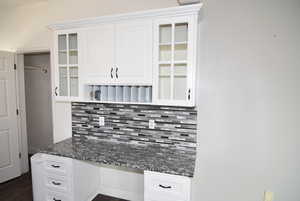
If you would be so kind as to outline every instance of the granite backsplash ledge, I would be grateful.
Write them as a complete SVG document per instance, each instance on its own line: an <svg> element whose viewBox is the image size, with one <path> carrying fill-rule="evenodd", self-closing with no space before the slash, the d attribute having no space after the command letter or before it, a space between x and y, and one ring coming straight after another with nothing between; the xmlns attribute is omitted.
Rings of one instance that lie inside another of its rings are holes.
<svg viewBox="0 0 300 201"><path fill-rule="evenodd" d="M73 137L77 137L89 139L94 138L117 142L126 142L132 144L146 145L155 144L167 147L169 146L184 150L196 150L197 120L197 112L196 108L186 107L165 106L147 105L116 104L102 103L92 103L72 102L72 129ZM149 120L151 119L155 120L155 129L149 129ZM105 126L99 126L99 117L105 117Z"/></svg>

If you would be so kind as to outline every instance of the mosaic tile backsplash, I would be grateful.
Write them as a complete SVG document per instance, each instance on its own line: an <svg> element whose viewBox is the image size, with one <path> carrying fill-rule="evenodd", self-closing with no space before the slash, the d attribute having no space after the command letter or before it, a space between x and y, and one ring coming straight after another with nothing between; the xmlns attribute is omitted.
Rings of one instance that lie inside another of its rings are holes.
<svg viewBox="0 0 300 201"><path fill-rule="evenodd" d="M197 113L196 108L182 107L147 105L112 104L102 103L83 103L74 102L72 105L72 127L73 137L90 138L100 138L98 139L120 142L125 142L133 144L146 145L150 143L165 146L175 147L179 149L187 150L196 150L197 119ZM149 129L149 119L155 120L155 129ZM100 116L105 118L105 126L99 126L99 118Z"/></svg>

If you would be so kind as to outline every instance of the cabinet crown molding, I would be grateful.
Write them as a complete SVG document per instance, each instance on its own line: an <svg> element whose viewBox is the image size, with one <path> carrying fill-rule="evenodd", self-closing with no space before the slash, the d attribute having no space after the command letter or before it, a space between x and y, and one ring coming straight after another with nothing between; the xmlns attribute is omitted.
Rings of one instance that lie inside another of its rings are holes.
<svg viewBox="0 0 300 201"><path fill-rule="evenodd" d="M198 15L201 8L203 4L199 2L199 4L183 6L179 6L167 8L150 10L145 11L141 11L129 13L115 15L103 16L99 17L89 18L78 20L67 21L48 25L48 28L52 30L61 30L77 28L81 28L88 27L104 23L112 23L121 21L125 20L138 19L149 18L172 17L176 17L190 15Z"/></svg>

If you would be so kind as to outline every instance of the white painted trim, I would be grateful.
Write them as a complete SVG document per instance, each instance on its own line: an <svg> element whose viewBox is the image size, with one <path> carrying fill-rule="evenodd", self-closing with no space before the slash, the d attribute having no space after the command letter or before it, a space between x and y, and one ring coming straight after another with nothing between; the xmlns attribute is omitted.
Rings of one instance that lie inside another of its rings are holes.
<svg viewBox="0 0 300 201"><path fill-rule="evenodd" d="M16 51L17 54L24 54L39 53L50 52L50 48L48 47L35 47L33 48L21 48Z"/></svg>
<svg viewBox="0 0 300 201"><path fill-rule="evenodd" d="M58 30L76 28L86 27L104 23L111 23L124 20L138 19L147 18L151 18L172 17L176 17L190 15L198 15L199 12L202 6L202 3L197 4L184 6L180 6L168 8L150 10L146 11L142 11L130 13L116 15L106 16L76 20L52 24L48 26L48 28L54 30Z"/></svg>
<svg viewBox="0 0 300 201"><path fill-rule="evenodd" d="M24 55L22 54L17 54L15 57L15 62L17 66L16 72L17 78L16 77L17 95L17 104L19 109L18 124L19 145L19 150L22 156L20 160L21 172L21 173L25 173L28 172L29 168L28 159L28 148L27 135L26 114L25 92L24 68Z"/></svg>

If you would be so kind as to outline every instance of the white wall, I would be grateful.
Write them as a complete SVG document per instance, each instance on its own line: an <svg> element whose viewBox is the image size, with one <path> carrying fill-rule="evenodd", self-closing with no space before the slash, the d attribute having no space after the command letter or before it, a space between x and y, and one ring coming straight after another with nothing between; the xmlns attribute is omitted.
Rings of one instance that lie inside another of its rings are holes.
<svg viewBox="0 0 300 201"><path fill-rule="evenodd" d="M37 48L45 49L49 48L51 44L51 32L45 27L49 24L64 20L69 20L113 14L117 14L127 12L157 8L167 7L176 5L176 0L93 0L41 0L41 2L35 3L29 3L25 5L9 9L4 7L0 8L0 33L0 50L7 50L11 51L18 50L22 50L39 49Z"/></svg>
<svg viewBox="0 0 300 201"><path fill-rule="evenodd" d="M30 154L36 153L40 149L46 148L48 146L53 142L52 116L51 91L50 61L50 56L49 52L44 54L32 54L24 56L24 62L25 66L40 66L47 70L47 73L45 73L40 70L25 70L25 89L26 103L27 129L28 145L28 149Z"/></svg>
<svg viewBox="0 0 300 201"><path fill-rule="evenodd" d="M201 25L201 35L200 62L198 80L199 132L198 139L199 143L195 178L193 180L193 201L262 201L263 190L270 190L275 192L275 201L300 201L299 187L300 183L299 171L300 167L299 155L300 151L300 89L300 0L228 0L224 1L216 0L206 0L204 8L203 21Z"/></svg>
<svg viewBox="0 0 300 201"><path fill-rule="evenodd" d="M275 200L288 201L298 201L300 197L298 189L300 185L300 180L299 176L300 162L296 154L300 152L300 126L299 122L300 102L299 88L300 64L300 0L205 0L204 12L201 27L201 45L198 84L199 129L198 142L197 164L192 187L193 201L258 201L262 200L263 191L267 189L275 192ZM78 1L74 2L69 6L69 0L60 1L52 0L51 3L41 3L26 9L20 7L0 22L1 27L7 28L1 30L1 49L7 49L30 48L36 46L48 46L50 42L47 33L41 25L61 19L69 19L138 10L171 6L176 4L176 0L130 1ZM116 174L121 183L127 185L143 183L141 181ZM28 29L25 24L17 25L18 20L27 21ZM68 111L71 108L60 105ZM68 121L64 129L71 125ZM34 10L35 6L43 9ZM111 172L111 178L116 176ZM24 29L24 33L19 32ZM1 12L0 16L5 15Z"/></svg>

